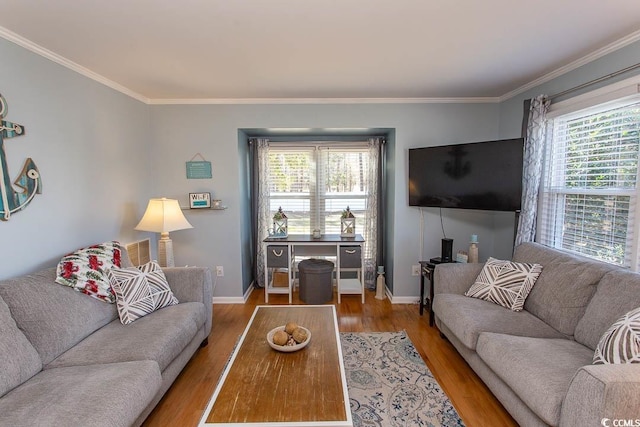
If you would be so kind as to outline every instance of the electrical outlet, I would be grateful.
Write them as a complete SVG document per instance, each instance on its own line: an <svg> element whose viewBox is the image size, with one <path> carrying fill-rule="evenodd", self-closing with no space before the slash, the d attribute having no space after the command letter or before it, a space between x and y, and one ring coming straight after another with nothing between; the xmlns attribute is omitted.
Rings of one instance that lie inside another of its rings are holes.
<svg viewBox="0 0 640 427"><path fill-rule="evenodd" d="M224 277L224 271L223 266L216 266L216 276L222 277L223 275Z"/></svg>
<svg viewBox="0 0 640 427"><path fill-rule="evenodd" d="M412 276L420 276L420 265L412 265Z"/></svg>

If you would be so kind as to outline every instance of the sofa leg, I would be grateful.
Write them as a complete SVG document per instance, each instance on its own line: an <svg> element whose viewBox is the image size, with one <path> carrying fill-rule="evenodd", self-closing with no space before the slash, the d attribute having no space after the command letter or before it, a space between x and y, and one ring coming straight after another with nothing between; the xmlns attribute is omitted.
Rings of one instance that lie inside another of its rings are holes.
<svg viewBox="0 0 640 427"><path fill-rule="evenodd" d="M206 338L201 342L200 347L201 348L202 348L208 345L208 337Z"/></svg>
<svg viewBox="0 0 640 427"><path fill-rule="evenodd" d="M444 335L441 331L439 334L441 339L448 340L448 339L445 334Z"/></svg>

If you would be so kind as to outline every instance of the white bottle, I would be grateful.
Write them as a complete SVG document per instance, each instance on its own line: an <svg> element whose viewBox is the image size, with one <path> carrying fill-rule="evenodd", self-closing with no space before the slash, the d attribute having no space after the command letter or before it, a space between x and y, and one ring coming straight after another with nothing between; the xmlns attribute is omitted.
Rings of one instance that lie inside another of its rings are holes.
<svg viewBox="0 0 640 427"><path fill-rule="evenodd" d="M468 262L471 263L475 263L479 262L478 257L478 240L477 235L472 235L469 249L468 258Z"/></svg>

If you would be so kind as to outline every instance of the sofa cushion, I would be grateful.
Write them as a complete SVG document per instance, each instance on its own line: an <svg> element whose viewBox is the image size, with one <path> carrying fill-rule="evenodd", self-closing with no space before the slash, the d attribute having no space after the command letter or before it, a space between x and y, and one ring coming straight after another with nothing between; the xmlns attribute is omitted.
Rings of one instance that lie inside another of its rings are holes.
<svg viewBox="0 0 640 427"><path fill-rule="evenodd" d="M575 331L575 340L594 350L603 335L615 321L631 310L640 306L640 274L620 269L606 274L599 283L595 294L587 307L584 315L580 320Z"/></svg>
<svg viewBox="0 0 640 427"><path fill-rule="evenodd" d="M591 364L593 353L590 349L572 340L566 339L533 338L491 333L482 333L479 338L476 350L481 359L489 366L500 379L510 387L527 406L547 424L555 426L559 424L561 407L572 379L580 367Z"/></svg>
<svg viewBox="0 0 640 427"><path fill-rule="evenodd" d="M474 283L465 294L467 296L481 299L492 302L515 311L521 311L528 295L535 283L543 268L539 264L521 263L500 260L490 257Z"/></svg>
<svg viewBox="0 0 640 427"><path fill-rule="evenodd" d="M0 282L0 296L8 306L18 326L38 352L44 366L98 329L117 318L117 311L115 305L107 304L55 283L56 269L53 267L36 273Z"/></svg>
<svg viewBox="0 0 640 427"><path fill-rule="evenodd" d="M179 303L170 288L166 278L159 265L153 261L140 266L122 269L114 268L106 272L116 297L116 303L120 319L122 324L128 324L158 309Z"/></svg>
<svg viewBox="0 0 640 427"><path fill-rule="evenodd" d="M80 249L63 257L58 264L56 282L62 285L71 287L78 291L105 302L114 303L115 299L106 272L113 267L121 267L122 248L119 242L111 241Z"/></svg>
<svg viewBox="0 0 640 427"><path fill-rule="evenodd" d="M41 372L0 399L0 427L39 426L58 426L127 427L135 424L138 417L151 402L161 386L161 376L157 363L150 361L132 362L50 369Z"/></svg>
<svg viewBox="0 0 640 427"><path fill-rule="evenodd" d="M205 324L205 311L203 303L190 302L167 307L154 312L128 325L121 324L117 319L94 333L47 365L45 369L67 366L84 365L141 360L154 360L163 371L196 335L197 331Z"/></svg>
<svg viewBox="0 0 640 427"><path fill-rule="evenodd" d="M39 372L42 368L42 364L38 353L25 336L18 328L7 306L1 298L0 300L0 360L2 360L2 368L0 371L0 397L15 387L21 384Z"/></svg>
<svg viewBox="0 0 640 427"><path fill-rule="evenodd" d="M516 247L513 260L519 262L537 263L543 265L543 270L526 300L524 308L535 316L540 318L557 330L568 336L572 336L579 321L596 289L596 285L605 274L615 268L615 266L562 252L558 250L534 243L524 243Z"/></svg>
<svg viewBox="0 0 640 427"><path fill-rule="evenodd" d="M549 338L564 338L564 335L555 330L541 320L526 311L515 312L505 308L489 302L456 294L437 294L434 298L434 311L439 319L448 327L465 346L472 350L476 348L478 337L482 332L495 332L516 335Z"/></svg>
<svg viewBox="0 0 640 427"><path fill-rule="evenodd" d="M640 363L640 307L639 307L627 313L615 322L605 333L600 340L596 348L593 360L594 364Z"/></svg>

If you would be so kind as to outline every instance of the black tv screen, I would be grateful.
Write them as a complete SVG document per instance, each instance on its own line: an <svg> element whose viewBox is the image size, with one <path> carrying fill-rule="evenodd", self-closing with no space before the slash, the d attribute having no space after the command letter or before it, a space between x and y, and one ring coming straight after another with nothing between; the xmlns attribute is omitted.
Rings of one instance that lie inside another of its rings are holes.
<svg viewBox="0 0 640 427"><path fill-rule="evenodd" d="M409 149L409 206L456 208L499 211L518 211L521 206L523 157L524 141L520 138L513 139Z"/></svg>

